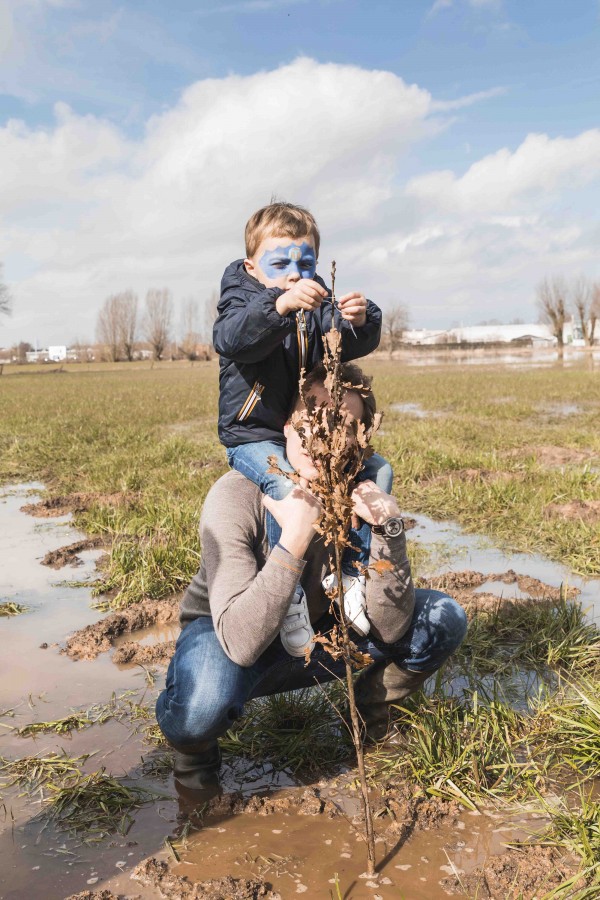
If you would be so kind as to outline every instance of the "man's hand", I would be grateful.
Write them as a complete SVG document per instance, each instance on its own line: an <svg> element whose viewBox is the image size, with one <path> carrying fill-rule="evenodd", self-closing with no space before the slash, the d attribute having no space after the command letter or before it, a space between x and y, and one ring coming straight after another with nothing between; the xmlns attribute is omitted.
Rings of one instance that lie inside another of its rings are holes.
<svg viewBox="0 0 600 900"><path fill-rule="evenodd" d="M396 500L390 495L381 490L373 481L364 481L357 485L352 494L353 508L353 516L359 517L371 525L382 525L388 518L400 516L401 512Z"/></svg>
<svg viewBox="0 0 600 900"><path fill-rule="evenodd" d="M300 309L307 310L313 310L319 308L324 298L328 295L326 289L312 279L302 278L276 300L276 308L280 315L284 316L292 312Z"/></svg>
<svg viewBox="0 0 600 900"><path fill-rule="evenodd" d="M321 516L322 510L321 505L315 497L306 489L307 483L305 479L301 479L300 484L295 486L289 495L283 499L277 501L268 496L264 496L262 500L264 506L273 516L281 527L282 531L280 542L287 551L297 558L302 558L316 531L315 526Z"/></svg>
<svg viewBox="0 0 600 900"><path fill-rule="evenodd" d="M358 327L362 327L366 322L367 301L363 295L357 292L353 292L345 295L338 299L338 305L343 319L347 321L352 325Z"/></svg>

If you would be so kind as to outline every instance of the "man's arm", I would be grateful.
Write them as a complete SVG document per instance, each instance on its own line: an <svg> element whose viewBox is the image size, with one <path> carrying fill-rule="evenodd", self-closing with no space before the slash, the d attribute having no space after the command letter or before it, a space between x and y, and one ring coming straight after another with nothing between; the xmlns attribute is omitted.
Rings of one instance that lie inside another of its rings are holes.
<svg viewBox="0 0 600 900"><path fill-rule="evenodd" d="M302 557L314 533L313 525L318 517L318 507L307 492L297 488L282 502L266 498L283 528L281 546L274 547L261 570L258 566L256 544L262 532L262 496L258 488L247 479L224 476L207 497L201 519L202 554L205 568L209 601L216 632L225 652L233 661L242 666L251 666L279 633L305 564Z"/></svg>
<svg viewBox="0 0 600 900"><path fill-rule="evenodd" d="M371 569L367 583L367 614L372 626L374 636L386 643L393 643L399 640L409 627L414 612L414 588L408 559L405 535L403 531L398 537L391 538L373 534L371 543L370 566L383 560L391 566L385 566L381 575L376 569ZM365 481L358 485L353 493L354 513L371 525L382 525L389 517L400 517L400 509L395 498L382 491L372 481Z"/></svg>

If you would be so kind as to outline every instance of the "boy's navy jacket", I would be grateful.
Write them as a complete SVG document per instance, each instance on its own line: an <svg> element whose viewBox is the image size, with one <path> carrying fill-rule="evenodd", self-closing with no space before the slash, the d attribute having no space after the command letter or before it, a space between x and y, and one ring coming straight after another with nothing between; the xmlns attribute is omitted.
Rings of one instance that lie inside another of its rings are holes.
<svg viewBox="0 0 600 900"><path fill-rule="evenodd" d="M275 302L284 291L278 288L266 288L246 272L242 259L229 264L223 276L217 317L213 333L214 346L220 357L219 439L227 447L263 440L284 442L283 429L297 391L300 370L303 365L308 372L324 357L322 335L331 329L332 305L326 299L316 311L300 311L283 317L276 311ZM342 354L344 362L364 356L378 347L381 331L381 311L373 302L367 301L367 322L353 333L349 323L341 318L339 311L335 311L335 324L342 334ZM315 275L316 282L326 287L322 279Z"/></svg>

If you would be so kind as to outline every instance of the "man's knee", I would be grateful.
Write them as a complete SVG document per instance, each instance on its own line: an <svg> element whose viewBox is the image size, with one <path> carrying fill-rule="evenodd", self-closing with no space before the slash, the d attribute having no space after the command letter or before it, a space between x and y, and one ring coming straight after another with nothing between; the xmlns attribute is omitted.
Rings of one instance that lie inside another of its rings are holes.
<svg viewBox="0 0 600 900"><path fill-rule="evenodd" d="M167 690L163 691L157 700L156 715L159 727L171 745L182 753L193 753L198 744L213 740L225 733L242 713L242 707L230 698L205 688L179 700L170 697Z"/></svg>

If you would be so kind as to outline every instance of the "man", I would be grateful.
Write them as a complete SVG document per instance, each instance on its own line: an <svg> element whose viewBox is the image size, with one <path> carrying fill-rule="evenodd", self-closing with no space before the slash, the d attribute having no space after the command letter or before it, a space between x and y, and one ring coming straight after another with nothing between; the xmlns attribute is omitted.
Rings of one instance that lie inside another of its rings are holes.
<svg viewBox="0 0 600 900"><path fill-rule="evenodd" d="M278 637L299 582L303 587L314 632L326 633L334 622L322 584L329 571L328 552L315 528L321 509L309 486L317 471L290 422L285 428L287 458L300 477L300 482L286 498L278 500L262 495L258 487L235 470L219 478L206 497L200 524L202 555L200 569L185 593L181 609L182 630L156 710L158 724L175 751L175 777L184 788L201 789L217 782L220 758L217 740L242 714L246 700L311 685L343 675L343 662L334 660L317 644L308 663L287 653ZM421 687L463 641L467 621L459 604L439 591L414 589L407 557L405 535L397 501L371 481L359 484L352 494L355 514L372 527L371 562L388 559L394 568L368 579L366 611L370 624L369 635L355 636L358 647L372 656L374 663L361 674L357 686L359 707L368 731L380 735L388 729L390 707ZM344 403L347 419L369 420L374 411L374 397L364 386L370 382L357 366L348 362L341 368L343 381L358 388L346 392ZM304 389L320 402L328 402L322 366L308 375ZM282 531L279 543L270 551L265 528L265 509L275 517ZM304 405L299 400L295 408L301 413Z"/></svg>

